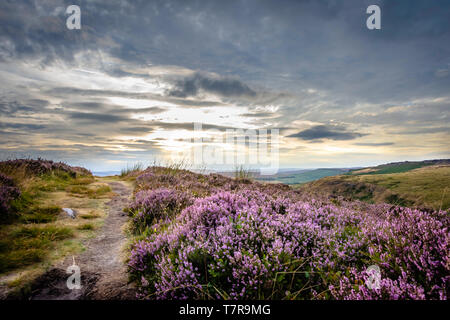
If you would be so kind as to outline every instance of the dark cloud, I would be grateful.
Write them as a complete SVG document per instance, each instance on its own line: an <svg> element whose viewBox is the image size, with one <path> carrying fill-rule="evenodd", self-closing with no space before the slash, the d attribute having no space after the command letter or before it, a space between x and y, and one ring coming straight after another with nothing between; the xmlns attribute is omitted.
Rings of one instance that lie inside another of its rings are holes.
<svg viewBox="0 0 450 320"><path fill-rule="evenodd" d="M218 106L224 106L225 104L221 102L195 99L182 99L174 97L169 97L149 92L132 92L113 90L82 89L73 87L57 87L48 90L44 93L54 96L64 98L68 96L89 97L89 98L96 97L117 97L134 99L151 100L155 100L164 102L173 103L174 105L191 108ZM98 104L91 104L91 106L97 107L101 105L97 103ZM89 107L90 103L85 106Z"/></svg>
<svg viewBox="0 0 450 320"><path fill-rule="evenodd" d="M236 79L213 76L208 75L196 72L192 75L179 80L176 80L172 89L168 91L168 95L182 98L189 97L194 97L203 92L210 93L225 97L239 97L243 96L252 97L256 97L256 92L244 83Z"/></svg>
<svg viewBox="0 0 450 320"><path fill-rule="evenodd" d="M392 142L382 142L380 143L356 143L353 145L362 146L376 147L379 146L390 146L395 144Z"/></svg>
<svg viewBox="0 0 450 320"><path fill-rule="evenodd" d="M127 117L120 116L111 114L93 113L77 112L71 112L69 113L68 114L69 118L76 120L84 120L90 122L110 123L114 123L122 121L126 121L130 119Z"/></svg>
<svg viewBox="0 0 450 320"><path fill-rule="evenodd" d="M299 132L295 134L289 135L288 137L296 138L300 138L304 140L319 140L323 139L338 140L352 140L361 137L365 135L357 132L347 131L346 127L334 125L318 125Z"/></svg>
<svg viewBox="0 0 450 320"><path fill-rule="evenodd" d="M44 125L37 124L31 123L15 123L7 122L9 123L1 122L0 123L0 129L19 129L26 130L30 131L43 129L47 127Z"/></svg>
<svg viewBox="0 0 450 320"><path fill-rule="evenodd" d="M265 118L269 118L274 116L275 114L272 112L255 112L251 113L246 113L239 115L245 117Z"/></svg>

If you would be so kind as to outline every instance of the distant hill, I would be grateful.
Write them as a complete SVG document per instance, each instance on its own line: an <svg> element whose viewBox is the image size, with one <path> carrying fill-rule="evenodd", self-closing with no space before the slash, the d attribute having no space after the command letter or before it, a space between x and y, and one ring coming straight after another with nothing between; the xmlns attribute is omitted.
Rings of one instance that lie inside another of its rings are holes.
<svg viewBox="0 0 450 320"><path fill-rule="evenodd" d="M412 162L404 162L392 163L350 171L344 174L320 179L297 187L307 193L326 195L330 197L341 197L351 200L360 200L372 203L384 202L404 206L417 207L437 210L450 208L450 160L445 159L441 160L431 160Z"/></svg>
<svg viewBox="0 0 450 320"><path fill-rule="evenodd" d="M325 177L339 175L349 172L350 169L332 168L322 168L318 169L307 170L309 169L280 172L278 174L269 176L259 175L254 174L253 177L256 180L264 182L278 183L282 183L290 185L300 184L316 180Z"/></svg>
<svg viewBox="0 0 450 320"><path fill-rule="evenodd" d="M381 174L400 173L428 166L439 165L450 165L450 159L441 159L437 160L413 161L409 161L390 163L377 166L360 169L350 170L349 174L356 175L377 174Z"/></svg>
<svg viewBox="0 0 450 320"><path fill-rule="evenodd" d="M94 171L93 174L95 176L102 177L111 176L120 175L121 172L119 171Z"/></svg>

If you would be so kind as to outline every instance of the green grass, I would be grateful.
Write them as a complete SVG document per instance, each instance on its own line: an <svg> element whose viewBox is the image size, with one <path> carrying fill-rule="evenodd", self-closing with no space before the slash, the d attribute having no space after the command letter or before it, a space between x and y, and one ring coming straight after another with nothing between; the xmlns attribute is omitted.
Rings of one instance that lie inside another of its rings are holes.
<svg viewBox="0 0 450 320"><path fill-rule="evenodd" d="M241 165L235 168L234 175L235 179L246 180L248 180L252 178L252 172L248 169Z"/></svg>
<svg viewBox="0 0 450 320"><path fill-rule="evenodd" d="M80 215L80 218L87 220L89 220L96 219L100 217L98 214L92 213L88 213L90 214L84 214Z"/></svg>
<svg viewBox="0 0 450 320"><path fill-rule="evenodd" d="M308 192L328 195L341 196L351 200L360 200L372 203L377 203L384 202L396 205L426 208L437 210L441 209L446 210L450 208L450 166L423 166L419 168L403 172L379 174L360 174L344 175L324 178L299 187ZM403 166L402 170L407 168Z"/></svg>
<svg viewBox="0 0 450 320"><path fill-rule="evenodd" d="M416 169L428 166L431 165L421 162L412 162L410 163L391 164L381 165L373 168L374 170L375 171L357 173L360 170L355 170L351 172L349 173L351 174L364 175L372 175L385 174L400 173L407 172Z"/></svg>
<svg viewBox="0 0 450 320"><path fill-rule="evenodd" d="M91 187L83 185L71 185L65 188L66 191L71 194L78 195L86 196L92 199L97 199L111 192L112 192L112 190L109 186L105 185L95 187Z"/></svg>
<svg viewBox="0 0 450 320"><path fill-rule="evenodd" d="M78 230L86 231L87 230L93 230L95 229L94 225L90 223L85 223L87 224L83 224L77 227Z"/></svg>
<svg viewBox="0 0 450 320"><path fill-rule="evenodd" d="M144 169L144 165L141 163L136 163L130 166L128 164L127 167L122 169L121 172L120 177L125 177L131 174L139 172L143 170Z"/></svg>
<svg viewBox="0 0 450 320"><path fill-rule="evenodd" d="M54 248L56 242L73 237L73 231L69 228L65 227L47 226L42 227L34 226L22 226L11 230L1 232L0 249L0 273L26 266L43 261L48 254L50 250Z"/></svg>
<svg viewBox="0 0 450 320"><path fill-rule="evenodd" d="M4 223L0 224L0 274L18 269L26 273L37 270L68 252L73 252L77 250L73 245L67 246L65 243L74 239L79 235L78 230L95 230L94 224L83 224L79 221L69 219L64 221L65 215L61 215L62 207L84 207L95 201L95 207L104 200L93 200L109 196L112 191L108 185L100 184L90 185L96 181L94 177L89 175L75 175L62 171L57 170L44 174L32 174L23 167L13 168L6 166L0 166L0 171L13 179L21 191L21 196L14 200L10 205L13 210L13 217ZM92 214L92 219L102 217L97 214ZM80 192L75 196L67 191Z"/></svg>
<svg viewBox="0 0 450 320"><path fill-rule="evenodd" d="M58 214L63 210L59 206L53 205L49 205L51 206L39 207L31 208L25 213L20 216L20 221L25 224L36 223L47 223L52 222L57 220Z"/></svg>

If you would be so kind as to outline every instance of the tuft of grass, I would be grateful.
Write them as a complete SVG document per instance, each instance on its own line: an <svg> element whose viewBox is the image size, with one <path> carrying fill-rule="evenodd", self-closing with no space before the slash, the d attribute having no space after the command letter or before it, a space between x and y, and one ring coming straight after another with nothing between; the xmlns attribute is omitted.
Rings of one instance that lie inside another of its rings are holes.
<svg viewBox="0 0 450 320"><path fill-rule="evenodd" d="M144 169L144 165L141 163L139 162L132 165L131 166L127 165L127 167L122 169L121 172L120 177L125 177L139 172L143 170Z"/></svg>
<svg viewBox="0 0 450 320"><path fill-rule="evenodd" d="M78 230L84 230L82 231L90 230L94 230L95 228L93 224L89 223L84 223L86 224L83 224L77 227Z"/></svg>
<svg viewBox="0 0 450 320"><path fill-rule="evenodd" d="M81 216L79 217L86 220L90 220L99 218L100 216L92 211L90 213L86 214L79 215Z"/></svg>
<svg viewBox="0 0 450 320"><path fill-rule="evenodd" d="M30 227L26 226L21 227L11 233L12 240L21 239L38 239L44 241L57 241L69 238L73 236L73 232L70 228L66 227L59 227L51 225L43 226L44 227L34 226Z"/></svg>
<svg viewBox="0 0 450 320"><path fill-rule="evenodd" d="M90 187L83 185L69 185L65 190L70 194L86 196L92 199L96 199L109 193L113 191L112 190L108 185L103 185L96 187Z"/></svg>
<svg viewBox="0 0 450 320"><path fill-rule="evenodd" d="M235 179L244 180L251 180L252 176L252 172L248 169L247 169L243 167L245 166L241 165L237 167L236 166L234 173L234 175Z"/></svg>
<svg viewBox="0 0 450 320"><path fill-rule="evenodd" d="M49 205L51 206L42 207L30 208L29 212L25 213L20 217L20 221L27 224L32 223L46 223L56 221L58 214L61 212L62 208L58 206L54 205Z"/></svg>
<svg viewBox="0 0 450 320"><path fill-rule="evenodd" d="M48 226L40 227L34 226L30 227L26 226L22 226L11 231L6 234L2 234L2 240L0 240L0 273L26 266L43 261L55 244L55 242L63 240L74 236L74 232L69 228L65 227Z"/></svg>

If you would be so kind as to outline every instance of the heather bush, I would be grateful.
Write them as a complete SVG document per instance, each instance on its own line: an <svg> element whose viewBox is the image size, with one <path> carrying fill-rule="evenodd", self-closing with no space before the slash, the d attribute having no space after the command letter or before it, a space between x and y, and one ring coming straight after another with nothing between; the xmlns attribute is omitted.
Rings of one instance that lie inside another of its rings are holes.
<svg viewBox="0 0 450 320"><path fill-rule="evenodd" d="M15 210L11 207L12 202L20 196L20 191L15 185L12 179L0 173L0 223L5 223L10 221L15 215Z"/></svg>
<svg viewBox="0 0 450 320"><path fill-rule="evenodd" d="M185 207L191 203L191 198L188 194L178 191L161 188L154 190L144 190L136 193L134 200L129 209L130 214L133 218L133 229L137 232L142 232L154 223L158 221L167 221L181 211Z"/></svg>
<svg viewBox="0 0 450 320"><path fill-rule="evenodd" d="M139 298L160 299L408 299L446 299L449 286L449 215L445 212L424 212L407 208L353 202L306 199L293 190L253 182L243 183L210 175L199 175L198 183L205 187L210 181L209 196L200 196L168 215L163 211L183 186L192 185L195 174L183 173L170 178L153 171L154 179L147 183L162 182L172 178L177 181L172 190L166 188L137 192L136 208L146 208L152 218L145 221L144 225L154 230L133 245L128 266L131 278L139 285ZM369 289L365 283L367 278L366 269L372 265L379 265L382 278L379 289ZM160 220L153 218L153 211Z"/></svg>
<svg viewBox="0 0 450 320"><path fill-rule="evenodd" d="M56 162L49 160L44 160L39 158L35 160L33 159L21 159L9 160L0 162L0 172L10 174L14 174L18 171L24 171L25 174L30 175L34 175L38 176L42 175L55 173L57 174L66 173L69 177L74 178L78 176L90 176L92 175L90 171L84 168L80 167L73 167L61 162Z"/></svg>

